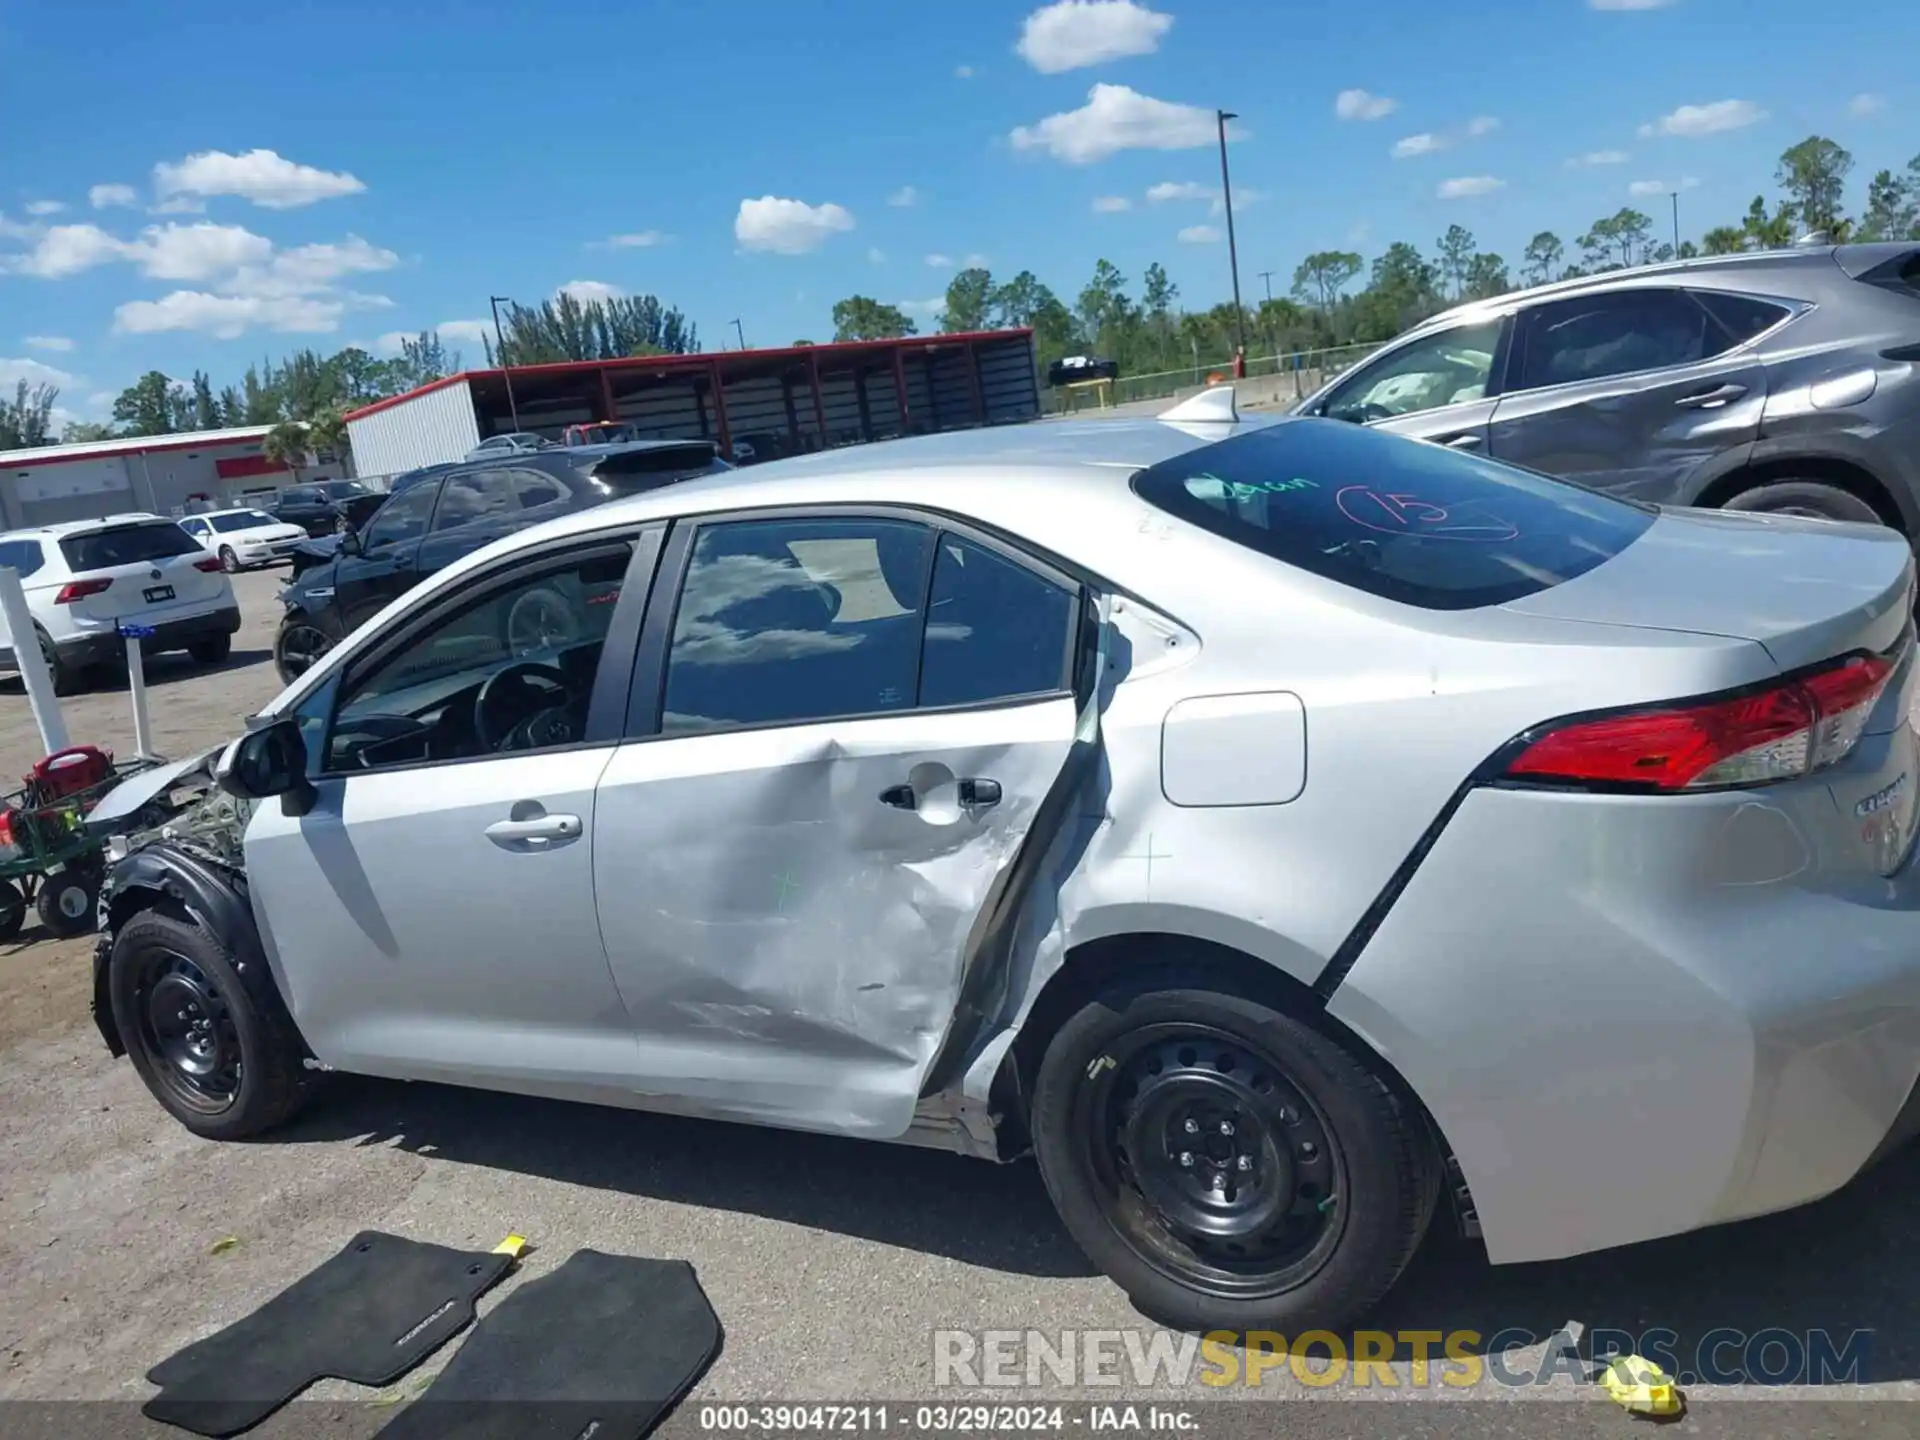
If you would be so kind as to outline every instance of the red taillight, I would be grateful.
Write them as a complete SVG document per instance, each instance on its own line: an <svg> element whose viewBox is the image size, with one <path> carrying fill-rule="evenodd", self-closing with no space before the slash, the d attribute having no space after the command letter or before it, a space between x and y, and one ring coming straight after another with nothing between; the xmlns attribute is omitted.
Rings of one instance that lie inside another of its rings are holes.
<svg viewBox="0 0 1920 1440"><path fill-rule="evenodd" d="M1508 776L1584 784L1622 785L1668 791L1762 784L1798 777L1840 760L1854 747L1892 672L1894 663L1882 656L1855 656L1762 692L1689 705L1643 709L1561 726L1533 741L1507 768Z"/></svg>
<svg viewBox="0 0 1920 1440"><path fill-rule="evenodd" d="M203 572L216 572L222 569L222 563L218 557L209 557L193 561L193 567L197 570Z"/></svg>
<svg viewBox="0 0 1920 1440"><path fill-rule="evenodd" d="M111 578L98 578L71 581L64 584L55 597L55 604L71 604L78 600L102 593L109 589L113 582Z"/></svg>

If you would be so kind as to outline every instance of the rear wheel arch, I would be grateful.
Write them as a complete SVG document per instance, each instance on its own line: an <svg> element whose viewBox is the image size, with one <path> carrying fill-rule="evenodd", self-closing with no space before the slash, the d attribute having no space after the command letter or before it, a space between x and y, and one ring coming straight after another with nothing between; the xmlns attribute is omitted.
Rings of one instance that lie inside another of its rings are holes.
<svg viewBox="0 0 1920 1440"><path fill-rule="evenodd" d="M1920 527L1920 521L1909 515L1892 489L1870 470L1850 460L1827 456L1793 456L1771 459L1728 472L1711 482L1691 503L1701 507L1722 508L1737 497L1766 486L1799 480L1833 487L1870 505L1883 523L1912 537Z"/></svg>
<svg viewBox="0 0 1920 1440"><path fill-rule="evenodd" d="M1181 986L1213 990L1254 1000L1309 1026L1346 1048L1415 1108L1443 1159L1453 1153L1434 1117L1396 1067L1367 1040L1327 1012L1325 1000L1308 985L1268 961L1220 943L1177 934L1129 933L1104 937L1073 948L1036 997L1002 1063L993 1085L992 1106L1002 1128L1002 1154L1016 1153L1028 1144L1028 1108L1039 1066L1049 1043L1070 1017L1105 988L1134 974L1179 964Z"/></svg>

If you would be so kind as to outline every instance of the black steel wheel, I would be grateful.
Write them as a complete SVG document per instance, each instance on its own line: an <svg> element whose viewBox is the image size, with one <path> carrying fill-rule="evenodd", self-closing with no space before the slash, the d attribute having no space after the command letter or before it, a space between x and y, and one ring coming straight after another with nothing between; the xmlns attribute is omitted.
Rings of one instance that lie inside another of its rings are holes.
<svg viewBox="0 0 1920 1440"><path fill-rule="evenodd" d="M244 983L228 945L185 915L146 910L120 925L109 956L108 985L114 1024L134 1066L155 1098L190 1131L212 1139L241 1139L290 1119L308 1097L309 1077L304 1068L304 1047L261 961L253 984Z"/></svg>
<svg viewBox="0 0 1920 1440"><path fill-rule="evenodd" d="M283 619L275 638L274 657L276 669L283 683L289 683L307 670L332 648L333 640L316 622L302 612L292 610Z"/></svg>
<svg viewBox="0 0 1920 1440"><path fill-rule="evenodd" d="M55 938L67 938L92 931L97 927L96 908L100 877L92 870L83 866L64 868L41 879L35 899L35 907L43 928Z"/></svg>
<svg viewBox="0 0 1920 1440"><path fill-rule="evenodd" d="M1040 1061L1029 1125L1043 1178L1070 1233L1145 1313L1166 1323L1201 1330L1340 1328L1374 1305L1398 1277L1427 1229L1437 1196L1435 1159L1421 1118L1355 1055L1322 1031L1244 996L1193 988L1192 971L1145 973L1099 994L1059 1027Z"/></svg>
<svg viewBox="0 0 1920 1440"><path fill-rule="evenodd" d="M27 901L20 888L14 881L0 879L0 944L14 939L23 928L27 912Z"/></svg>

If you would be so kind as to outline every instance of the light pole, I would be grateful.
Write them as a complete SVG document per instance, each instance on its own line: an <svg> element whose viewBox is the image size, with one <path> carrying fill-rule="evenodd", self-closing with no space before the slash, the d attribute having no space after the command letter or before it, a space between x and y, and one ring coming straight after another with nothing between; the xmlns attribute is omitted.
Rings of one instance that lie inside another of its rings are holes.
<svg viewBox="0 0 1920 1440"><path fill-rule="evenodd" d="M498 307L502 303L513 304L509 297L490 296L490 304L496 331L496 359L502 371L505 382L513 431L519 432L520 428L510 366L507 361Z"/></svg>
<svg viewBox="0 0 1920 1440"><path fill-rule="evenodd" d="M1223 188L1223 202L1227 224L1236 326L1236 341L1235 370L1236 376L1245 376L1245 341L1244 312L1241 301L1237 264L1237 250L1227 157L1226 126L1228 121L1239 117L1233 112L1216 110Z"/></svg>
<svg viewBox="0 0 1920 1440"><path fill-rule="evenodd" d="M1678 191L1670 192L1670 197L1672 204L1673 228L1673 246L1676 260L1678 258L1681 244L1678 211Z"/></svg>
<svg viewBox="0 0 1920 1440"><path fill-rule="evenodd" d="M741 320L737 317L732 323L734 324L741 348L744 352L746 348Z"/></svg>

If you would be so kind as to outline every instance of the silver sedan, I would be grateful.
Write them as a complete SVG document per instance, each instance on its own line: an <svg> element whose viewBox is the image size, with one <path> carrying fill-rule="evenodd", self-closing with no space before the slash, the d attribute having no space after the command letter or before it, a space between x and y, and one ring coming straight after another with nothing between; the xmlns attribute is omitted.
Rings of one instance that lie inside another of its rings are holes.
<svg viewBox="0 0 1920 1440"><path fill-rule="evenodd" d="M391 603L201 764L203 799L165 801L193 764L101 807L115 837L97 972L102 1034L190 1130L235 1139L284 1122L333 1069L950 1148L1002 1161L1031 1153L1069 1231L1148 1314L1194 1328L1295 1330L1353 1320L1390 1288L1438 1212L1483 1239L1494 1263L1565 1257L1798 1205L1834 1190L1913 1130L1920 1059L1920 882L1914 875L1913 556L1892 530L1780 516L1651 509L1435 445L1326 420L1244 420L1214 391L1165 417L982 430L799 458L609 504L497 542Z"/></svg>

